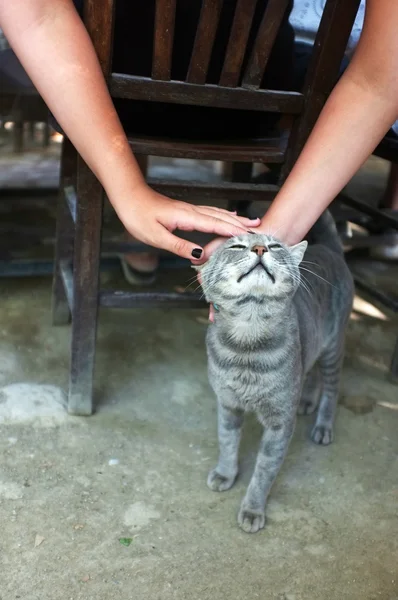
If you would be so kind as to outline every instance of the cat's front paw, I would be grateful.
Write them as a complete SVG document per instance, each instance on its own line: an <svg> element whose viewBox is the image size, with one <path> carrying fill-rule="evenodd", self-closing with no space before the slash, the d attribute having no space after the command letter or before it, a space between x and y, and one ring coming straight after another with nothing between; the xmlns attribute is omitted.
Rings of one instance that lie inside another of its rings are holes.
<svg viewBox="0 0 398 600"><path fill-rule="evenodd" d="M311 433L311 438L314 443L321 445L329 445L334 440L333 428L332 426L324 425L315 425Z"/></svg>
<svg viewBox="0 0 398 600"><path fill-rule="evenodd" d="M248 533L255 533L262 529L265 525L265 516L264 512L254 511L242 507L239 512L238 519L238 523L241 528L244 531Z"/></svg>
<svg viewBox="0 0 398 600"><path fill-rule="evenodd" d="M236 478L236 474L230 477L224 476L218 473L217 469L213 469L208 475L207 484L212 491L221 492L225 491L231 488L235 482Z"/></svg>

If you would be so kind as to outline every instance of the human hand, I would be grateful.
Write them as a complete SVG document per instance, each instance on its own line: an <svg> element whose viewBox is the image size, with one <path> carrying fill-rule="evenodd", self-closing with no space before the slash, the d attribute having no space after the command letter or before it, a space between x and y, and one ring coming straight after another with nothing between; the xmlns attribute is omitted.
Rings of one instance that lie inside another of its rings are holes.
<svg viewBox="0 0 398 600"><path fill-rule="evenodd" d="M176 229L184 231L200 231L229 237L247 232L248 228L256 228L260 223L259 219L251 220L247 218L235 216L236 214L223 209L207 206L196 206L183 202L170 199L154 191L145 183L141 183L134 190L134 201L128 202L112 202L122 222L129 233L139 240L146 244L172 252L197 264L200 257L204 254L202 249L195 244L182 239L172 233Z"/></svg>

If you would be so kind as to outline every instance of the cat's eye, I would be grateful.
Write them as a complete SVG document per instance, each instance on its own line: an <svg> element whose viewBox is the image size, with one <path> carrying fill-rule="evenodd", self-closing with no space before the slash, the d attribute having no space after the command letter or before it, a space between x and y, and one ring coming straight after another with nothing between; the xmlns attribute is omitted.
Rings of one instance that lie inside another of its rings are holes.
<svg viewBox="0 0 398 600"><path fill-rule="evenodd" d="M233 245L228 248L229 249L244 249L248 248L244 245L238 244L234 245Z"/></svg>
<svg viewBox="0 0 398 600"><path fill-rule="evenodd" d="M282 248L281 244L275 243L273 243L268 245L268 249L282 249Z"/></svg>

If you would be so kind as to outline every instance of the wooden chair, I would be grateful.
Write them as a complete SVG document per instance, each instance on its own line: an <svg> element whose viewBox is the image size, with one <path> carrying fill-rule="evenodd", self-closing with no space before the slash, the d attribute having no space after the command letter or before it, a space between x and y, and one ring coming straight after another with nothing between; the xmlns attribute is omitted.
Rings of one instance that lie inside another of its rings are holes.
<svg viewBox="0 0 398 600"><path fill-rule="evenodd" d="M289 134L260 140L243 140L218 143L172 140L137 137L129 141L135 154L214 160L251 164L255 162L283 164L282 180L292 167L337 79L340 65L360 0L327 0L302 93L261 89L261 83L274 42L289 0L269 0L249 59L244 67L244 58L257 0L238 0L218 85L205 83L223 0L203 0L186 81L170 81L176 0L157 0L154 31L152 77L148 78L112 72L111 65L115 0L86 0L84 19L100 61L112 97L140 100L273 112L291 116L292 126ZM66 139L63 151L59 213L58 218L53 303L53 319L55 324L64 324L72 317L72 343L68 409L71 414L90 415L93 408L92 396L98 307L203 306L198 296L170 293L99 290L99 269L103 196L102 186ZM148 181L155 189L174 198L192 201L199 199L238 201L243 198L248 201L273 199L280 186L242 183L201 184L164 181Z"/></svg>

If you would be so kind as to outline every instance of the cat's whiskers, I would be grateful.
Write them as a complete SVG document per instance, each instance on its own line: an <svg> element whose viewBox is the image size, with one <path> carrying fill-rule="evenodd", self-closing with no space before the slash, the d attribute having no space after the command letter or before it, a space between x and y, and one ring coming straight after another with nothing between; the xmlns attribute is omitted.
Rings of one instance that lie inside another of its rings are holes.
<svg viewBox="0 0 398 600"><path fill-rule="evenodd" d="M286 267L282 265L278 265L278 270L279 270L288 275L292 278L294 283L299 285L303 287L310 297L312 296L314 292L310 289L308 280L305 281L303 280L304 276L300 276L300 275L292 272Z"/></svg>
<svg viewBox="0 0 398 600"><path fill-rule="evenodd" d="M323 281L334 288L336 288L336 286L335 286L330 282L316 273L306 268L301 266L301 264L300 263L299 268L307 272Z"/></svg>

